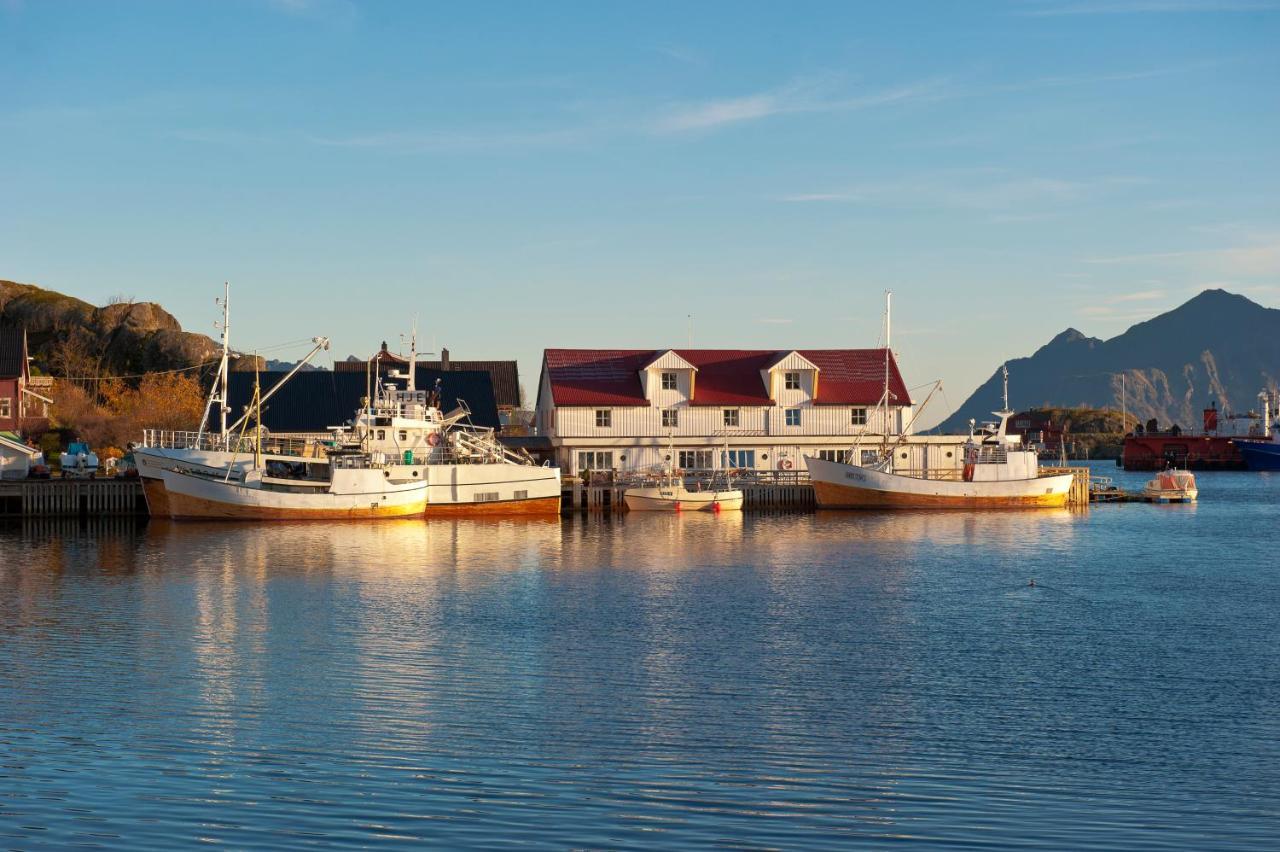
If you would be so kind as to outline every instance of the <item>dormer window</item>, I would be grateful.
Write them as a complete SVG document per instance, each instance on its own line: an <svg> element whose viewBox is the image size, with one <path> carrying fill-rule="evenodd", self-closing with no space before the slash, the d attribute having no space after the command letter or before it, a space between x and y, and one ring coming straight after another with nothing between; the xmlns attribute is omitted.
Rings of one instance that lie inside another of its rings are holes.
<svg viewBox="0 0 1280 852"><path fill-rule="evenodd" d="M786 372L784 375L784 386L786 390L801 390L800 372Z"/></svg>
<svg viewBox="0 0 1280 852"><path fill-rule="evenodd" d="M664 390L678 390L678 377L676 372L661 372L661 388Z"/></svg>

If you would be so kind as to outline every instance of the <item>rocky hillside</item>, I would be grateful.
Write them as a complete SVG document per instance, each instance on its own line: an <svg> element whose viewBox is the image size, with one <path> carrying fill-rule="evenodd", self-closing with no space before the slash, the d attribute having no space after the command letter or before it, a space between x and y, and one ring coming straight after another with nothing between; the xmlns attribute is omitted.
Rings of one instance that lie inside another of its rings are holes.
<svg viewBox="0 0 1280 852"><path fill-rule="evenodd" d="M193 366L218 357L219 345L207 336L183 331L177 320L156 303L119 303L98 307L70 296L26 284L0 280L0 323L20 325L27 329L29 346L37 368L46 373L57 376L123 375Z"/></svg>
<svg viewBox="0 0 1280 852"><path fill-rule="evenodd" d="M1120 408L1122 376L1128 412L1144 421L1154 417L1162 424L1174 423L1199 428L1202 409L1214 400L1220 409L1244 412L1256 407L1256 395L1265 387L1274 389L1280 381L1280 310L1265 308L1240 295L1208 289L1176 309L1136 325L1109 341L1088 337L1073 328L1065 330L1029 357L1008 361L1011 407L1017 410L1054 406ZM999 367L940 428L944 432L960 432L971 418L986 421L1001 402L1001 380Z"/></svg>

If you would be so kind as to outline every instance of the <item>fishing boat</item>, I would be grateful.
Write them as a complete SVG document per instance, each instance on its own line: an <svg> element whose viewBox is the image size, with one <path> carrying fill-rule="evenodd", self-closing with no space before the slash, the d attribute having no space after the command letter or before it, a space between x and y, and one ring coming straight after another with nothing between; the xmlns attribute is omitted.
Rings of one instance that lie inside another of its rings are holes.
<svg viewBox="0 0 1280 852"><path fill-rule="evenodd" d="M1198 496L1198 491L1194 474L1185 470L1170 469L1162 472L1147 482L1143 490L1143 496L1146 501L1159 503L1186 503L1195 502Z"/></svg>
<svg viewBox="0 0 1280 852"><path fill-rule="evenodd" d="M676 512L695 511L741 511L744 497L742 490L734 488L726 472L721 480L714 477L708 481L696 481L693 488L688 488L683 475L675 472L670 461L675 455L672 447L668 453L667 467L654 482L640 484L626 488L623 497L626 508L631 511L672 511ZM726 445L725 459L729 458ZM669 442L673 442L673 436L669 435Z"/></svg>
<svg viewBox="0 0 1280 852"><path fill-rule="evenodd" d="M446 415L441 409L440 389L418 390L412 366L405 376L368 373L366 398L350 423L332 427L322 438L273 438L260 447L265 463L293 464L306 459L323 459L332 452L356 450L384 459L392 479L427 483L428 515L517 514L555 515L560 509L560 469L536 464L527 454L514 453L500 443L494 430L471 425L467 406L462 401ZM222 358L198 432L147 431L133 453L151 514L161 516L172 514L164 472L175 470L216 477L232 467L240 477L252 466L253 449L238 432L249 414L229 423L227 377L230 360L229 288L219 302L224 310L221 325ZM327 338L313 338L314 347L287 375L260 396L264 404L317 353L329 347ZM416 331L411 341L410 366L416 362Z"/></svg>
<svg viewBox="0 0 1280 852"><path fill-rule="evenodd" d="M423 516L427 503L427 485L423 479L399 475L383 454L350 449L329 452L323 460L267 461L262 457L261 394L256 379L250 412L257 424L252 435L255 449L251 467L240 468L229 462L223 471L175 466L162 470L168 516L175 520L366 520Z"/></svg>
<svg viewBox="0 0 1280 852"><path fill-rule="evenodd" d="M699 485L688 489L680 476L668 478L654 485L627 488L624 493L624 502L629 511L738 511L742 509L744 496L741 489L709 487L704 491Z"/></svg>
<svg viewBox="0 0 1280 852"><path fill-rule="evenodd" d="M969 440L964 444L964 466L959 478L943 476L928 477L928 470L918 477L892 471L893 446L879 452L876 462L866 466L853 465L849 460L861 457L856 446L841 462L812 457L805 458L819 508L860 509L979 509L1058 508L1066 505L1073 480L1073 474L1042 476L1039 472L1037 452L1022 445L1020 437L1007 434L1007 422L1013 413L1008 404L1008 371L1004 369L1004 407L993 414L999 419L976 434L971 420Z"/></svg>
<svg viewBox="0 0 1280 852"><path fill-rule="evenodd" d="M162 472L169 517L175 520L365 520L422 517L427 505L426 483L419 481L393 481L388 478L389 468L365 456L340 454L328 457L321 471L313 471L315 464L306 465L312 475L297 477L270 476L266 469L252 468L240 472L233 478L223 478L193 469L173 468Z"/></svg>

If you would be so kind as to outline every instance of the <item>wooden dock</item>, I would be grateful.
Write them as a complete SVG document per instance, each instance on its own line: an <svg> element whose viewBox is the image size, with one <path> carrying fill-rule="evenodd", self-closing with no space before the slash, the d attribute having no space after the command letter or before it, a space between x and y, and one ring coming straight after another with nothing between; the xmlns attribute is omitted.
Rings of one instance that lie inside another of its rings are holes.
<svg viewBox="0 0 1280 852"><path fill-rule="evenodd" d="M140 481L133 479L101 479L73 480L52 479L39 480L0 481L0 516L13 517L87 517L147 515L147 508Z"/></svg>

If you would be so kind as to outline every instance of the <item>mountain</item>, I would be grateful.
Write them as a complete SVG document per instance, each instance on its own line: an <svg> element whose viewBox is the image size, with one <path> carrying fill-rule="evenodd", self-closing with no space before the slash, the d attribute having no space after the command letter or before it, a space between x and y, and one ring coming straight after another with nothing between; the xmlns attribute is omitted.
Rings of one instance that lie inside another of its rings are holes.
<svg viewBox="0 0 1280 852"><path fill-rule="evenodd" d="M267 359L263 368L266 371L288 372L299 365L299 361L287 361L272 359ZM325 367L309 363L304 363L299 367L299 372L322 371L327 369Z"/></svg>
<svg viewBox="0 0 1280 852"><path fill-rule="evenodd" d="M1122 380L1127 411L1145 421L1154 417L1161 423L1200 427L1201 410L1215 400L1219 408L1243 413L1255 407L1257 394L1265 387L1275 389L1280 381L1280 310L1265 308L1245 297L1216 289L1206 290L1179 307L1134 326L1108 341L1090 337L1073 328L1063 331L1029 357L1009 361L1010 405L1014 410L1050 406L1120 408ZM999 368L938 429L956 433L966 428L969 419L988 420L1001 403L1001 376Z"/></svg>
<svg viewBox="0 0 1280 852"><path fill-rule="evenodd" d="M73 297L32 285L0 279L0 322L27 328L29 350L38 369L54 376L126 375L191 367L219 357L220 345L207 336L183 331L178 321L158 304L145 302L120 302L98 307ZM252 359L240 359L246 362L237 366L252 369Z"/></svg>

